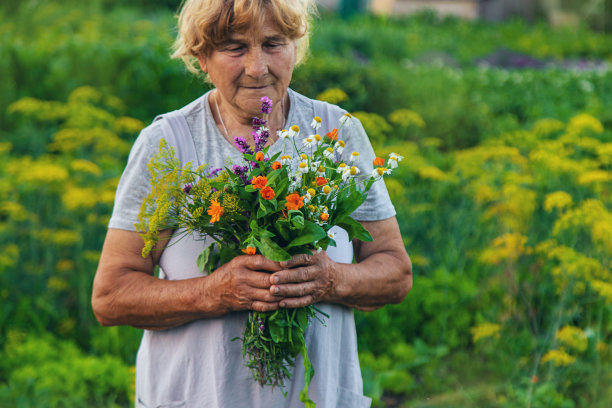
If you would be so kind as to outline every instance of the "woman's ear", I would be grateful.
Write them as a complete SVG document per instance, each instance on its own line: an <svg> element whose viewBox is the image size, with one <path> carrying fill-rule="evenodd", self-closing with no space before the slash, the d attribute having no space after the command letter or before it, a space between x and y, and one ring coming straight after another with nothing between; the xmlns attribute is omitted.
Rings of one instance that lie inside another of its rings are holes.
<svg viewBox="0 0 612 408"><path fill-rule="evenodd" d="M202 72L207 73L207 69L206 58L203 56L201 55L197 57Z"/></svg>

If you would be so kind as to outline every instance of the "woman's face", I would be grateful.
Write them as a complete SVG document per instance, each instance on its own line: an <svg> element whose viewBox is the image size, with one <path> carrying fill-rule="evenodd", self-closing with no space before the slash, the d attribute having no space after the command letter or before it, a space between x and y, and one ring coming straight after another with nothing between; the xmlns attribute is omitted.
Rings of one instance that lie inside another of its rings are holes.
<svg viewBox="0 0 612 408"><path fill-rule="evenodd" d="M235 33L230 36L227 41L216 48L210 55L198 58L203 71L208 73L211 81L219 93L219 103L228 104L236 111L246 117L250 117L260 114L260 97L267 96L275 103L285 96L288 87L290 83L296 58L296 43L282 34L268 17L263 26L255 26L243 33Z"/></svg>

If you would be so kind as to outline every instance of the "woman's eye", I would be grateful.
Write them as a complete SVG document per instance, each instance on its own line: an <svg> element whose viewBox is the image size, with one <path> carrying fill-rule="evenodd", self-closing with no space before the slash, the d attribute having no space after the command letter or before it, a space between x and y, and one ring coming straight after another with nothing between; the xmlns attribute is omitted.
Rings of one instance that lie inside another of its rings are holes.
<svg viewBox="0 0 612 408"><path fill-rule="evenodd" d="M242 52L244 48L243 46L237 45L232 45L234 46L229 46L224 49L229 52L234 53Z"/></svg>

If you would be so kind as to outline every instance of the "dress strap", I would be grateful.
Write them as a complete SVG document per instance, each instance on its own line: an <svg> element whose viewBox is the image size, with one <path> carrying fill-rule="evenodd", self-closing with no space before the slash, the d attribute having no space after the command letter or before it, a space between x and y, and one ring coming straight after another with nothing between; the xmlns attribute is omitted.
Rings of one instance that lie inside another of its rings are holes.
<svg viewBox="0 0 612 408"><path fill-rule="evenodd" d="M190 161L193 169L200 164L196 153L196 147L191 133L184 115L178 110L176 110L156 117L153 122L160 121L164 135L164 137L169 145L175 147L178 159L184 164Z"/></svg>

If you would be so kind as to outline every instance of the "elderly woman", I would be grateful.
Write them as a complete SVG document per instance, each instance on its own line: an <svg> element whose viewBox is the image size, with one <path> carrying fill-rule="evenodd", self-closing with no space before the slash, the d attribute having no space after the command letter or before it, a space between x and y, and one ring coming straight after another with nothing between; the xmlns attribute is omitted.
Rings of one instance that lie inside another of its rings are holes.
<svg viewBox="0 0 612 408"><path fill-rule="evenodd" d="M288 368L294 373L283 389L258 386L243 363L240 343L231 339L241 336L247 312L302 307L314 303L330 316L325 325L313 321L305 336L310 359L316 371L310 387L310 396L319 407L367 407L371 401L364 396L358 360L353 308L367 311L402 301L412 286L410 259L404 249L394 210L382 181L375 183L366 202L352 214L373 235L373 242L349 242L346 234L337 234L338 245L327 252L296 256L287 262L273 262L261 256L238 256L206 277L197 270L196 257L209 241L173 238L171 230L163 232L169 245L162 244L146 258L142 258L143 240L135 230L139 208L149 189L148 161L156 152L160 139L173 135L184 160L222 167L241 161L241 154L233 144L233 136L242 136L252 143L252 117L259 113L261 96L267 96L274 101L268 124L272 135L292 124L307 130L314 116L320 116L331 129L344 112L341 108L307 98L289 89L293 68L301 61L307 48L311 0L186 0L179 17L179 33L173 57L182 58L193 71L198 65L215 88L174 113L163 115L142 131L133 148L117 190L116 201L94 283L92 302L95 314L102 325L128 325L145 329L136 364L136 406L146 407L300 407L299 393L304 383L303 370ZM359 121L342 131L348 152L361 152L363 173L375 155ZM271 138L270 155L281 150L283 144Z"/></svg>

